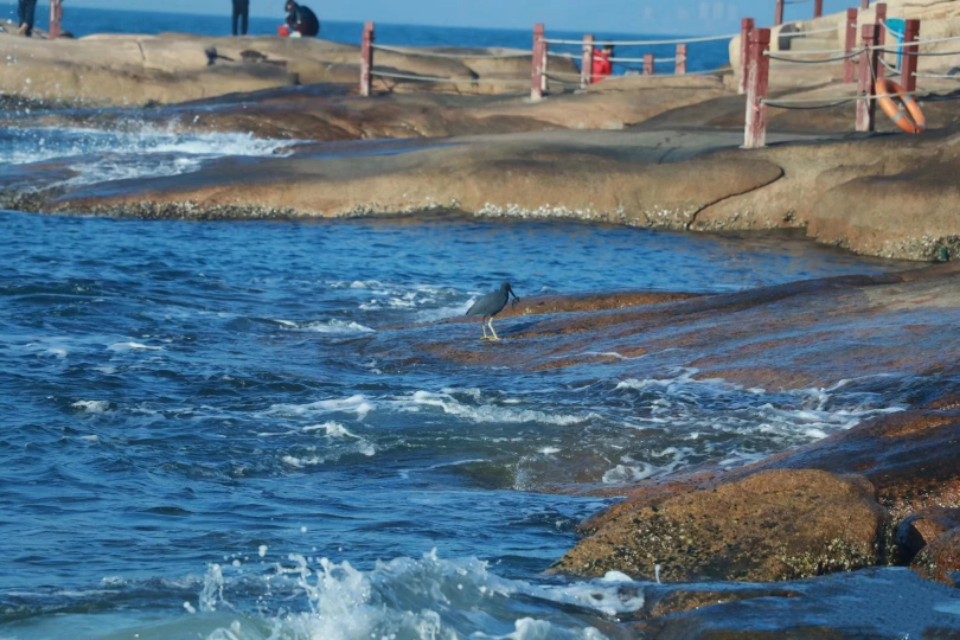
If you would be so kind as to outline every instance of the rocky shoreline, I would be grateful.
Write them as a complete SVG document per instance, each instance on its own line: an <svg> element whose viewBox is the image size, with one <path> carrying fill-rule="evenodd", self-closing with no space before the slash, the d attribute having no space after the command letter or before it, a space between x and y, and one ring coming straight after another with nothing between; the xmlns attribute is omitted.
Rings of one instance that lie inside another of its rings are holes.
<svg viewBox="0 0 960 640"><path fill-rule="evenodd" d="M435 214L576 219L693 232L787 230L861 254L927 262L950 261L960 255L960 116L953 107L954 85L933 83L925 108L932 128L922 137L906 137L884 120L877 135L853 135L853 106L772 113L768 148L741 150L743 109L732 72L689 78L621 78L535 103L516 95L486 95L470 87L448 86L429 93L407 84L381 85L375 98L355 96L356 49L338 45L265 39L242 44L264 56L253 63L225 39L85 39L74 42L28 42L3 35L0 52L7 53L3 91L26 100L68 104L74 108L0 114L6 127L124 121L127 117L205 131L235 131L301 142L291 154L242 164L223 159L182 175L65 187L71 169L51 164L0 178L0 206L47 214L77 213L148 218L249 219ZM544 365L542 337L551 337L551 368L583 362L571 345L594 344L597 352L660 354L670 351L674 363L737 383L777 388L836 384L847 378L895 371L940 379L944 392L916 399L909 410L870 421L821 442L733 472L706 471L670 481L617 489L629 498L584 526L585 540L554 567L557 572L596 577L614 569L644 579L780 581L872 566L904 565L926 578L955 586L960 564L960 408L955 360L960 305L959 268L952 263L877 279L855 278L793 285L726 296L531 302L514 312L534 318L519 330L505 332L511 351L473 351L424 339L422 353L479 365L494 363L524 372ZM837 97L849 89L829 77L779 89L781 96ZM419 74L452 73L443 63L414 55L391 54L390 67ZM707 340L728 343L730 356L707 362L698 356L697 343ZM156 106L130 113L101 106L130 103L133 95ZM201 52L212 46L236 65L208 65ZM109 78L115 92L99 104L88 91ZM795 327L816 325L818 341L792 340ZM83 67L61 64L65 57L84 60Z"/></svg>

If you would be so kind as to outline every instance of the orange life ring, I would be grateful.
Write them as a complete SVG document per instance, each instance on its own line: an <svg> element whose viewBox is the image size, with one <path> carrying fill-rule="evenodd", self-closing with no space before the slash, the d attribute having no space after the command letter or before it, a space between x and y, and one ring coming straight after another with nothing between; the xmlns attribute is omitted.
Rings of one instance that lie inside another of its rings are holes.
<svg viewBox="0 0 960 640"><path fill-rule="evenodd" d="M921 134L926 128L926 119L919 106L912 96L904 94L904 89L897 84L887 79L878 79L875 85L878 103L886 115L903 131L910 134Z"/></svg>

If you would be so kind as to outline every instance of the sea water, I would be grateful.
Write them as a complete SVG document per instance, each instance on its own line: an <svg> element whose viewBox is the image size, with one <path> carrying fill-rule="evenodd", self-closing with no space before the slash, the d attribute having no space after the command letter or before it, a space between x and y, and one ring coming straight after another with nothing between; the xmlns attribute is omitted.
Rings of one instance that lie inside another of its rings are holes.
<svg viewBox="0 0 960 640"><path fill-rule="evenodd" d="M644 380L583 370L518 376L508 371L451 364L411 365L411 331L454 331L476 341L475 324L447 325L479 295L508 277L522 296L636 289L720 292L830 274L881 272L892 264L854 258L797 241L703 237L561 223L428 220L238 223L121 220L0 213L0 415L4 416L0 439L0 638L589 638L612 637L608 626L643 606L643 589L622 576L582 583L546 577L544 571L576 542L575 524L607 504L602 500L544 493L547 488L579 481L602 485L670 474L706 460L733 466L849 427L867 417L901 409L908 391L894 382L781 392L697 379L694 371L660 371ZM873 602L878 585L907 590L926 603L919 620L956 619L950 592L894 571L807 585L805 589ZM840 628L848 618L829 610L782 612L785 623L820 616Z"/></svg>
<svg viewBox="0 0 960 640"><path fill-rule="evenodd" d="M229 2L225 3L223 16L152 12L148 11L95 9L65 5L63 28L78 37L96 34L141 34L186 33L216 37L229 36L232 28ZM441 47L495 47L531 51L533 25L528 29L501 29L388 24L377 23L377 44L394 46ZM692 44L689 49L688 70L692 72L716 69L728 65L728 39ZM321 18L321 39L359 46L364 23L324 20L322 6L314 6ZM631 46L625 45L617 48L617 57L638 59L649 52L662 59L673 58L676 53L676 45ZM277 2L277 18L250 17L248 35L253 36L275 36L285 17L281 3ZM684 36L645 35L640 27L631 31L626 24L623 32L594 32L598 40L627 41L661 40ZM581 41L585 33L550 28L549 38ZM553 53L573 55L579 61L582 47L578 45L553 45ZM17 21L16 4L0 3L0 20ZM642 72L642 63L628 62L615 64L615 74ZM46 30L49 26L49 12L41 5L37 12L36 28ZM664 66L661 72L671 72L673 63ZM716 33L711 35L719 36L731 34Z"/></svg>
<svg viewBox="0 0 960 640"><path fill-rule="evenodd" d="M716 237L547 221L510 222L447 218L331 221L223 222L147 221L3 212L0 219L0 639L149 638L162 639L627 638L649 595L672 586L635 582L620 574L574 582L544 572L577 542L576 524L611 502L556 492L557 487L606 485L669 476L702 463L735 467L853 426L866 418L900 410L923 381L886 376L792 391L746 388L684 368L623 375L614 364L526 374L422 358L424 337L478 341L476 324L452 324L477 297L509 278L521 297L635 290L719 293L810 278L898 269L904 264L855 257L783 236ZM195 133L132 117L110 127L49 127L36 112L22 112L0 135L0 180L21 188L52 165L66 167L62 180L95 185L121 179L188 173L212 159L293 153L296 142L263 140L240 134ZM712 626L762 631L819 626L868 637L914 638L931 625L951 633L960 627L960 606L954 590L921 581L904 569L855 572L787 586L802 597L702 612ZM711 584L702 588L737 590L737 585Z"/></svg>

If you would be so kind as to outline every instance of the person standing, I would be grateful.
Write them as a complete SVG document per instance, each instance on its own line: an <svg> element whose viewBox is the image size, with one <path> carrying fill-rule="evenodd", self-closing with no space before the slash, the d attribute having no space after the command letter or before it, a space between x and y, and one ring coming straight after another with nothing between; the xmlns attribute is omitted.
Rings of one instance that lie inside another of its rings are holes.
<svg viewBox="0 0 960 640"><path fill-rule="evenodd" d="M19 35L31 38L34 25L37 0L19 0L18 5Z"/></svg>
<svg viewBox="0 0 960 640"><path fill-rule="evenodd" d="M305 5L299 4L294 0L287 0L285 7L287 14L286 21L292 36L295 33L302 37L315 37L319 34L320 26L319 21L316 15L310 8Z"/></svg>
<svg viewBox="0 0 960 640"><path fill-rule="evenodd" d="M248 29L249 7L249 0L232 0L233 11L232 16L232 32L234 36L238 36L238 22L239 24L239 35L247 35Z"/></svg>

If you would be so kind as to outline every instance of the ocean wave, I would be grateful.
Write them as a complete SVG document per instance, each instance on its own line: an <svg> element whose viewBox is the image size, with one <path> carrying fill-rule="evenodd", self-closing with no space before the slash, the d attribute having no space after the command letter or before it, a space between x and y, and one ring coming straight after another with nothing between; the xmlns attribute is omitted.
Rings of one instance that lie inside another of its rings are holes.
<svg viewBox="0 0 960 640"><path fill-rule="evenodd" d="M0 146L7 164L22 165L54 161L63 162L75 174L61 183L67 186L73 186L125 179L178 175L195 171L207 160L224 157L266 157L284 154L299 142L264 139L246 133L220 132L185 132L175 124L164 125L139 121L134 121L109 129L65 127L8 128L0 137Z"/></svg>
<svg viewBox="0 0 960 640"><path fill-rule="evenodd" d="M296 322L278 319L273 321L281 325L285 329L299 331L334 334L348 334L371 333L375 332L374 329L354 321L350 321L335 319L311 321L307 322Z"/></svg>
<svg viewBox="0 0 960 640"><path fill-rule="evenodd" d="M478 423L528 423L532 422L565 426L584 423L596 416L591 413L580 415L560 413L551 413L535 409L515 408L487 402L473 405L462 402L450 393L440 393L418 390L408 397L395 400L397 406L406 411L421 411L425 408L439 409L445 414L469 420Z"/></svg>
<svg viewBox="0 0 960 640"><path fill-rule="evenodd" d="M600 580L564 585L541 584L503 578L491 572L488 563L476 558L442 559L434 550L418 558L402 557L376 563L370 570L362 570L345 561L338 563L326 558L313 559L293 553L274 567L269 599L260 598L259 609L274 606L279 612L258 614L266 617L263 636L254 625L243 623L244 616L232 601L231 591L236 581L229 566L211 565L196 601L185 603L186 610L199 615L230 611L239 618L207 635L208 640L279 637L301 640L355 640L373 638L399 638L420 639L459 638L532 640L550 638L561 640L601 640L605 636L589 623L591 615L599 621L605 617L636 612L645 605L642 586L615 572ZM291 593L301 600L300 611L291 612Z"/></svg>

